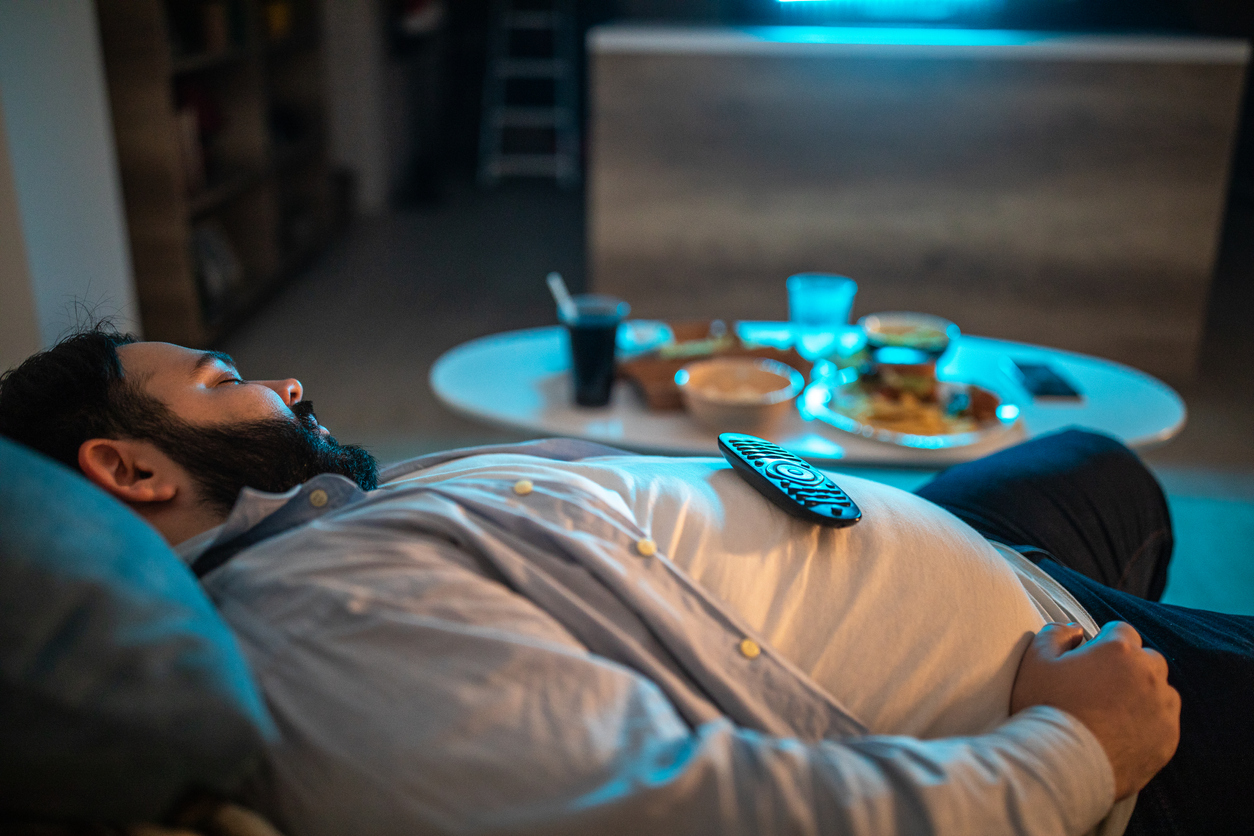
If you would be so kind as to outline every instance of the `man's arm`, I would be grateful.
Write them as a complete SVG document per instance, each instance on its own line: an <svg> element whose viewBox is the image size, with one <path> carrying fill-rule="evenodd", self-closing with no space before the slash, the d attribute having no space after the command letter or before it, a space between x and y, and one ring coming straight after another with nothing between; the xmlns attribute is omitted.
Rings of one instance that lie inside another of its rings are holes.
<svg viewBox="0 0 1254 836"><path fill-rule="evenodd" d="M1049 706L1030 707L987 735L927 741L881 735L810 744L748 731L722 719L689 728L656 686L639 674L583 650L548 616L500 586L457 568L459 550L436 543L398 553L377 546L352 557L389 581L363 588L361 572L344 573L345 557L322 563L292 538L281 551L253 560L246 554L217 572L210 587L244 647L282 734L255 800L296 836L411 834L417 832L540 834L821 834L930 833L1079 834L1088 830L1110 809L1115 785L1101 744L1076 718ZM387 571L398 563L425 566L421 573Z"/></svg>
<svg viewBox="0 0 1254 836"><path fill-rule="evenodd" d="M1114 771L1118 800L1138 791L1172 758L1179 740L1180 696L1167 682L1168 666L1160 652L1143 647L1139 633L1125 622L1108 622L1091 642L1083 643L1083 632L1078 625L1047 624L1037 635L1021 661L1012 694L1011 713L1033 705L1052 705L1074 715L1099 739Z"/></svg>
<svg viewBox="0 0 1254 836"><path fill-rule="evenodd" d="M902 737L874 736L812 744L755 733L720 719L689 729L652 683L614 664L524 642L432 630L415 643L456 645L475 654L445 659L400 652L384 663L354 650L324 660L311 644L258 676L284 737L253 800L296 836L409 836L414 833L483 833L529 836L741 834L745 836L915 834L1059 836L1087 833L1109 809L1115 789L1101 748L1078 721L1051 707L1033 706L986 735L925 741ZM351 669L352 656L367 666Z"/></svg>

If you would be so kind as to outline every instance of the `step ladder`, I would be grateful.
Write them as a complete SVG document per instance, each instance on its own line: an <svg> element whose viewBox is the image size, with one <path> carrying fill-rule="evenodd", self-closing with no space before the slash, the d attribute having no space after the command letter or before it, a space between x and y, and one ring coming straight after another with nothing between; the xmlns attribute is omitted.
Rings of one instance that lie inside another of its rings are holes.
<svg viewBox="0 0 1254 836"><path fill-rule="evenodd" d="M552 178L565 189L577 186L580 180L580 128L578 118L578 37L574 0L493 0L482 108L478 180L483 186L495 186L506 177L531 177Z"/></svg>

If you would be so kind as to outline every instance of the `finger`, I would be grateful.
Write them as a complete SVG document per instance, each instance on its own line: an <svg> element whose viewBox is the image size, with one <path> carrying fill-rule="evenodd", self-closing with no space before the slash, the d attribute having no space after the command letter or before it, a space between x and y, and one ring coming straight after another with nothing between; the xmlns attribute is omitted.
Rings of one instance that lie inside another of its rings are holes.
<svg viewBox="0 0 1254 836"><path fill-rule="evenodd" d="M1056 658L1066 652L1074 649L1083 641L1084 637L1083 629L1074 624L1047 623L1037 634L1033 642L1037 653L1044 658Z"/></svg>
<svg viewBox="0 0 1254 836"><path fill-rule="evenodd" d="M1182 698L1178 690L1168 684L1166 698L1171 712L1177 724L1176 732L1178 741L1179 730L1178 726L1182 708Z"/></svg>
<svg viewBox="0 0 1254 836"><path fill-rule="evenodd" d="M1121 642L1135 648L1142 648L1142 642L1140 634L1128 622L1118 621L1110 621L1103 625L1095 640L1099 642L1108 641Z"/></svg>
<svg viewBox="0 0 1254 836"><path fill-rule="evenodd" d="M1166 679L1169 672L1169 666L1163 654L1152 648L1142 648L1142 652L1147 655L1152 672L1157 676Z"/></svg>

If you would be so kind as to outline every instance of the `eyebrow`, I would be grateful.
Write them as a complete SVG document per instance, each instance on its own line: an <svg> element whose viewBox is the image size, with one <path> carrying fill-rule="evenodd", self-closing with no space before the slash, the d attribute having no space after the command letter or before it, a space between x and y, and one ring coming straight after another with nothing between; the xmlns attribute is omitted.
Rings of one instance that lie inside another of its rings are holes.
<svg viewBox="0 0 1254 836"><path fill-rule="evenodd" d="M219 351L206 351L201 354L194 365L192 371L193 375L197 373L204 368L216 362L220 362L233 370L238 371L236 364L232 357L227 353Z"/></svg>

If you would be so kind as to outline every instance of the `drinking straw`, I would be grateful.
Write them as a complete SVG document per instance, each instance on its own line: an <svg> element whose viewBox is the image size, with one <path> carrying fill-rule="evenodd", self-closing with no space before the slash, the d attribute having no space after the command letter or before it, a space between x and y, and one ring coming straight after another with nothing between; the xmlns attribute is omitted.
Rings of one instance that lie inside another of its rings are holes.
<svg viewBox="0 0 1254 836"><path fill-rule="evenodd" d="M547 276L546 281L562 315L563 319L573 322L578 316L577 306L569 292L560 273L551 271Z"/></svg>

